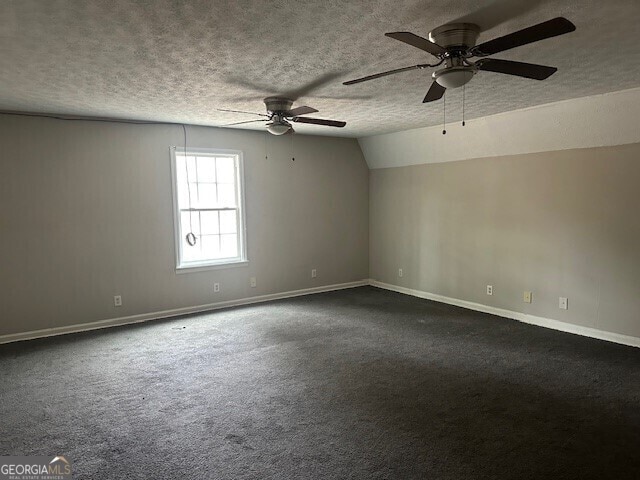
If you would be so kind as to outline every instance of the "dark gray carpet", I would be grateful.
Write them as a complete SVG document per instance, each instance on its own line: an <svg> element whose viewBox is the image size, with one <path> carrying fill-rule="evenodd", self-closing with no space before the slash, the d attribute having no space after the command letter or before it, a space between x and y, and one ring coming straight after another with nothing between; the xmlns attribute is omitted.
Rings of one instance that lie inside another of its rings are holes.
<svg viewBox="0 0 640 480"><path fill-rule="evenodd" d="M0 346L0 454L65 455L74 461L75 478L90 479L138 478L293 479L347 478L362 479L640 479L640 350L531 326L512 321L368 287L364 287L132 326Z"/></svg>

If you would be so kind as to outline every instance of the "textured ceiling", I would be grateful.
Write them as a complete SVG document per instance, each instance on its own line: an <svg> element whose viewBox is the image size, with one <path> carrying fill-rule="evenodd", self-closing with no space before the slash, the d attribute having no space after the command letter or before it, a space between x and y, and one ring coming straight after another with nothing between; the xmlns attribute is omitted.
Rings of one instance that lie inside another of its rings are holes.
<svg viewBox="0 0 640 480"><path fill-rule="evenodd" d="M434 27L461 18L482 24L481 42L560 15L568 18L578 27L576 32L512 50L494 57L558 66L559 72L542 82L481 71L466 88L466 115L469 119L550 102L640 86L640 0L573 0L569 1L509 0L478 1L462 0L351 0L226 0L159 0L139 1L3 0L0 4L0 110L43 112L214 125L252 119L247 115L218 112L216 107L264 112L263 97L276 94L300 96L294 105L307 104L321 111L313 116L347 121L345 129L303 125L295 126L300 133L363 136L442 123L442 101L425 105L421 103L431 81L429 70L412 71L358 85L342 86L343 81L394 68L432 61L433 57L383 35L387 31L408 30L425 37ZM462 89L447 94L447 119L460 120ZM258 123L247 128L263 128Z"/></svg>

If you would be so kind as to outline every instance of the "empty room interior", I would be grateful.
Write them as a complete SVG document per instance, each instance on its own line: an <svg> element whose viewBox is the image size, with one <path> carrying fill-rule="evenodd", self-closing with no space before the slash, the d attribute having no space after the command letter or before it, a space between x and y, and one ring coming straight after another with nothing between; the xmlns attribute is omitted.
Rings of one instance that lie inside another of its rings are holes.
<svg viewBox="0 0 640 480"><path fill-rule="evenodd" d="M640 479L640 29L638 0L454 0L450 1L190 0L4 0L0 4L0 479L157 479Z"/></svg>

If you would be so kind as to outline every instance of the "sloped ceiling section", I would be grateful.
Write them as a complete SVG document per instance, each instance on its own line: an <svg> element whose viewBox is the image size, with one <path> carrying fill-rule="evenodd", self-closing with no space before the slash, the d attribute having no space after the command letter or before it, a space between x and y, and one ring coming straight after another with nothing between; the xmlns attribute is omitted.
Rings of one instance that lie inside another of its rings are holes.
<svg viewBox="0 0 640 480"><path fill-rule="evenodd" d="M443 126L426 127L399 132L364 137L358 140L369 168L384 168L501 156L583 148L600 147L640 143L640 130L636 121L640 116L640 88L574 99L502 113L473 120L462 126L460 121L446 125L447 135L442 134Z"/></svg>
<svg viewBox="0 0 640 480"><path fill-rule="evenodd" d="M384 36L384 32L405 30L425 36L435 27L456 20L476 21L484 28L480 42L559 16L566 16L578 27L576 32L505 52L495 57L557 66L559 71L544 83L482 71L466 88L466 116L471 119L561 100L640 87L640 3L636 0L571 0L567 1L521 0L404 0L339 0L209 0L187 1L169 0L137 1L7 0L0 3L0 109L218 125L252 119L247 115L218 112L218 108L263 112L263 97L280 94L297 97L296 105L307 104L321 111L315 116L348 121L345 129L301 125L296 129L303 133L359 137L434 125L442 122L442 101L426 105L420 103L431 81L429 70L417 70L354 86L342 86L343 81L380 71L431 61L427 54ZM447 115L450 120L461 116L462 96L459 89L447 94ZM244 128L262 128L257 123Z"/></svg>

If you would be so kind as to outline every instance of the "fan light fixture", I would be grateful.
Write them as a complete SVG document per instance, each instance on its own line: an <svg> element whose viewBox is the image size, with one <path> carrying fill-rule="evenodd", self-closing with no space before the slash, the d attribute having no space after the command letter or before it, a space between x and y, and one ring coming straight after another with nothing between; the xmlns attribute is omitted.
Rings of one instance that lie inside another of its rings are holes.
<svg viewBox="0 0 640 480"><path fill-rule="evenodd" d="M467 67L453 67L438 71L433 73L434 80L441 86L449 89L458 88L469 82L473 77L475 72L474 72L473 68Z"/></svg>
<svg viewBox="0 0 640 480"><path fill-rule="evenodd" d="M291 126L287 124L283 123L279 123L273 122L268 124L267 125L266 127L269 132L270 133L274 135L281 135L285 134L290 130Z"/></svg>

